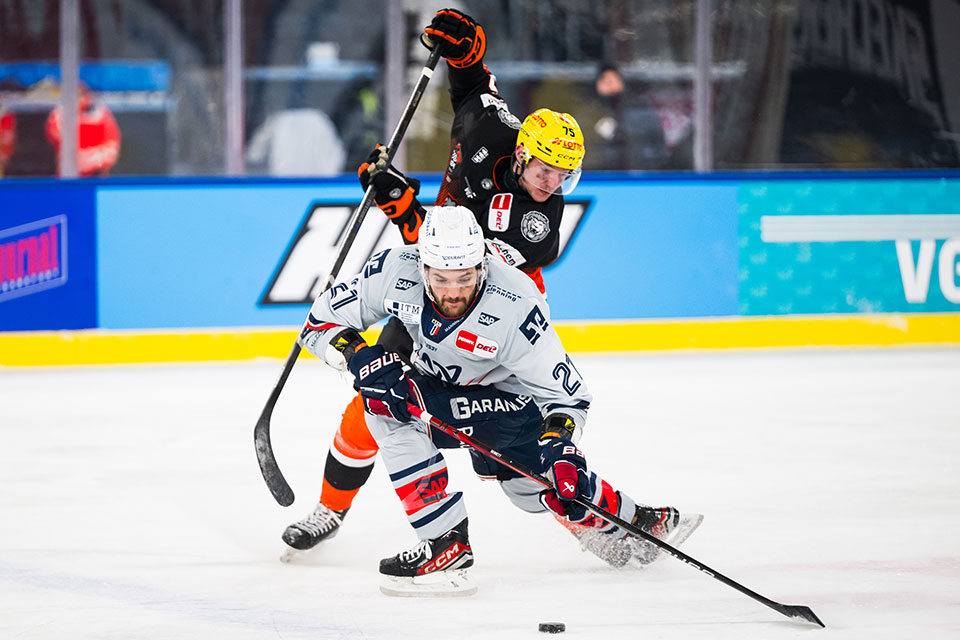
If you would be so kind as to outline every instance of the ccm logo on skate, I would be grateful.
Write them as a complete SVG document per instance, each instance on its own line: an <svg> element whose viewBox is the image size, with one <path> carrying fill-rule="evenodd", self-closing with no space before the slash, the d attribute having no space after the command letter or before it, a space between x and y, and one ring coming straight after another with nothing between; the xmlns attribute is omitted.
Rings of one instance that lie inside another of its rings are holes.
<svg viewBox="0 0 960 640"><path fill-rule="evenodd" d="M398 354L394 353L388 353L365 365L359 370L358 375L360 379L366 378L371 374L388 365L394 362L400 362L400 358Z"/></svg>
<svg viewBox="0 0 960 640"><path fill-rule="evenodd" d="M459 557L462 552L469 551L469 547L457 542L443 552L432 561L423 567L423 573L429 573L445 569L448 565Z"/></svg>
<svg viewBox="0 0 960 640"><path fill-rule="evenodd" d="M494 358L500 346L494 341L483 338L465 330L461 330L457 335L456 340L456 347L474 354L482 358Z"/></svg>

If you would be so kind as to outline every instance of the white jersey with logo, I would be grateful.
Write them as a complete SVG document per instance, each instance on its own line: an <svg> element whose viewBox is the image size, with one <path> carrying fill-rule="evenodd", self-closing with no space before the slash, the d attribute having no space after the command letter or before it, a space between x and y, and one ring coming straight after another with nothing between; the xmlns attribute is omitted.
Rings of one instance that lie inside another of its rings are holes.
<svg viewBox="0 0 960 640"><path fill-rule="evenodd" d="M339 282L315 300L300 339L301 345L317 357L327 360L329 342L346 326L361 331L391 315L399 319L414 340L412 363L420 372L457 385L493 385L505 391L532 397L544 416L556 412L568 414L576 424L575 441L579 438L592 397L550 323L548 306L534 283L526 274L496 259L489 259L487 277L480 292L466 313L458 318L446 318L439 313L426 295L418 264L417 244L381 251L369 260L360 274Z"/></svg>

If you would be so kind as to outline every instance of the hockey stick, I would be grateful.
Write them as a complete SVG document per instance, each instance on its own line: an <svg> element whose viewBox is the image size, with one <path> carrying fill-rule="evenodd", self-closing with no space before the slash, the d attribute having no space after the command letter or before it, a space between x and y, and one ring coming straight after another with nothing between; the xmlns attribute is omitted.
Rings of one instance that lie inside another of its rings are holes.
<svg viewBox="0 0 960 640"><path fill-rule="evenodd" d="M280 470L274 454L270 437L270 422L273 411L283 388L301 351L300 341L295 341L278 379L273 388L255 426L254 437L257 456L262 475L270 491L280 505L289 506L295 501L294 493ZM416 83L413 91L387 146L387 165L391 162L417 108L440 57L440 47L434 47ZM348 232L341 238L334 263L324 286L323 292L332 286L358 233L364 218L372 203L374 188L372 183L367 189L361 202L355 211L347 228Z"/></svg>
<svg viewBox="0 0 960 640"><path fill-rule="evenodd" d="M671 556L709 576L714 578L778 612L788 617L803 620L826 627L809 607L801 605L785 605L767 598L729 578L662 541L632 524L625 521L608 511L581 498L576 498L576 503L634 535L655 545ZM454 438L488 457L547 488L552 488L553 484L547 478L512 460L483 443L459 431L455 428L441 421L426 411L412 404L408 403L410 413L426 424Z"/></svg>

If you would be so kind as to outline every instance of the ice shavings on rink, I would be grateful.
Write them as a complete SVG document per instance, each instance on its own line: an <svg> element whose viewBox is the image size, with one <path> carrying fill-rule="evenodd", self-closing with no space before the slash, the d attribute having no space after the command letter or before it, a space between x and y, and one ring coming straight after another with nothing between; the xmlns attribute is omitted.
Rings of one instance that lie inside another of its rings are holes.
<svg viewBox="0 0 960 640"><path fill-rule="evenodd" d="M477 564L470 574L480 590L473 597L445 599L390 598L379 594L378 560L416 543L379 463L335 539L289 564L279 562L284 527L311 511L318 497L327 446L352 389L337 374L311 359L298 363L274 413L273 448L298 499L289 510L276 505L261 479L253 448L252 427L282 364L272 360L242 364L0 369L0 424L4 445L0 479L0 637L195 638L537 638L539 621L565 622L565 638L790 638L827 633L832 638L960 637L960 413L960 349L730 352L574 357L595 396L582 446L589 464L640 500L705 513L704 523L682 550L740 583L780 603L809 605L828 627L824 630L792 621L668 556L646 569L608 569L547 516L531 516L512 507L496 486L473 476L466 452L447 451L453 488L465 491Z"/></svg>

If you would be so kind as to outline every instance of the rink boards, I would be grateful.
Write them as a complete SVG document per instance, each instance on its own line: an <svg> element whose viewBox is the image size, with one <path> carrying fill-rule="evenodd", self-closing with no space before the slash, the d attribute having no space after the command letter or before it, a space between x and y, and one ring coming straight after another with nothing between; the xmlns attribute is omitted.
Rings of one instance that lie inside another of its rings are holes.
<svg viewBox="0 0 960 640"><path fill-rule="evenodd" d="M858 173L836 174L607 175L585 177L566 204L560 260L544 272L554 320L570 352L823 345L960 344L960 172ZM240 359L284 356L334 260L336 247L361 194L352 177L319 180L237 179L113 179L106 181L13 180L0 182L0 365ZM341 274L353 274L377 250L396 244L397 233L375 208L364 222ZM423 176L422 201L431 201L438 188L437 176Z"/></svg>

